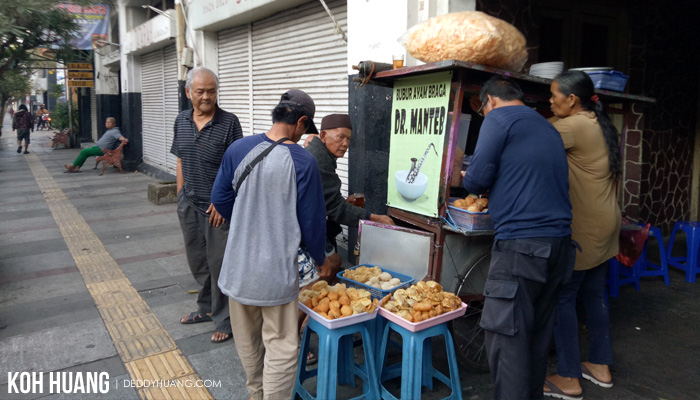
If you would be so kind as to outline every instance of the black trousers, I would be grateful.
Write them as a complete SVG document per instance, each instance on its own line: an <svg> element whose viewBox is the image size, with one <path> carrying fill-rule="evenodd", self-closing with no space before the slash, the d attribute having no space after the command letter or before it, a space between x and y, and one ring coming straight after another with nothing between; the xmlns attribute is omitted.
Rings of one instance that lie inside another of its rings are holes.
<svg viewBox="0 0 700 400"><path fill-rule="evenodd" d="M202 286L198 294L198 314L212 313L212 319L218 328L230 331L230 320L227 295L223 294L218 286L218 281L227 242L229 227L228 221L216 228L209 223L209 216L200 213L184 199L183 188L178 195L178 204L177 211L183 235L188 264L195 280Z"/></svg>
<svg viewBox="0 0 700 400"><path fill-rule="evenodd" d="M546 372L548 350L552 337L558 293L562 283L573 271L575 253L570 236L555 238L536 238L505 240L496 240L493 246L490 269L484 293L486 298L480 325L486 330L486 348L494 386L494 399L503 400L528 399L543 399L543 388Z"/></svg>

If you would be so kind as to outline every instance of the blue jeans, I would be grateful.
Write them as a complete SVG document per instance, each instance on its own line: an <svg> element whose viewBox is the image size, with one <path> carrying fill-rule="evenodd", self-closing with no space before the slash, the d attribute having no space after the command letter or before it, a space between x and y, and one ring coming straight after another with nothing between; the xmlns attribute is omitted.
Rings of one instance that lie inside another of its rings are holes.
<svg viewBox="0 0 700 400"><path fill-rule="evenodd" d="M608 261L592 269L579 271L574 271L570 279L563 284L559 295L556 322L554 330L558 361L558 375L565 377L582 378L579 345L579 327L576 309L576 299L580 296L585 307L587 324L589 333L590 345L588 360L592 363L610 365L612 364L612 348L610 334L609 311L605 290Z"/></svg>

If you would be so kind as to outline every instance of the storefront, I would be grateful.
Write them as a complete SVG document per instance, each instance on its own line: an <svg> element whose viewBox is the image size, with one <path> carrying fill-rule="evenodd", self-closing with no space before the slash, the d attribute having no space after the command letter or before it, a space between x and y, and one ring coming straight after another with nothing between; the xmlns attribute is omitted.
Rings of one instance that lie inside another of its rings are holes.
<svg viewBox="0 0 700 400"><path fill-rule="evenodd" d="M333 22L320 2L314 1L275 14L260 20L219 31L217 35L220 85L219 100L221 107L236 114L240 120L245 136L267 131L271 126L271 112L283 92L292 88L304 90L314 99L316 106L316 123L319 127L321 119L330 113L348 113L347 74L347 45L340 34L335 33ZM347 6L344 0L326 2L341 29L347 31ZM343 184L342 191L347 195L348 164L347 157L338 160L338 173Z"/></svg>
<svg viewBox="0 0 700 400"><path fill-rule="evenodd" d="M176 157L170 153L173 134L172 129L178 113L177 58L175 45L170 45L161 49L145 54L141 57L142 65L141 73L142 83L142 123L143 145L143 159L145 163L174 174L176 169L177 161Z"/></svg>

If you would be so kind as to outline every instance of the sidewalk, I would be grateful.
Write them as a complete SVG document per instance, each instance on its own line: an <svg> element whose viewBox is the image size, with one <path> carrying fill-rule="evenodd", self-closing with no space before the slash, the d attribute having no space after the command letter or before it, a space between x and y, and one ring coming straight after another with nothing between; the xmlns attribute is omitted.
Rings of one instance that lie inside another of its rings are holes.
<svg viewBox="0 0 700 400"><path fill-rule="evenodd" d="M108 167L103 177L91 168L95 159L89 159L80 174L64 174L63 164L73 161L79 149L51 149L48 142L52 132L33 132L29 155L17 154L15 136L6 122L0 142L0 361L0 399L66 398L112 399L165 398L165 394L153 388L132 388L132 379L168 379L212 381L216 387L187 389L191 398L248 399L244 374L232 340L219 345L209 342L213 324L181 325L178 319L195 309L196 295L186 291L198 289L186 263L175 204L158 206L148 203L146 189L152 178L140 173L122 173ZM584 382L586 399L692 399L700 397L700 360L700 310L700 286L684 282L682 272L672 270L670 287L655 278L644 279L641 293L624 286L619 299L611 299L615 388L606 390ZM56 371L109 373L108 394L49 394L49 372ZM493 395L489 375L473 374L462 368L460 374L464 399L488 399ZM43 393L8 394L8 373L44 372ZM442 398L449 394L444 388L432 393L424 389L424 399ZM435 365L445 364L440 358Z"/></svg>

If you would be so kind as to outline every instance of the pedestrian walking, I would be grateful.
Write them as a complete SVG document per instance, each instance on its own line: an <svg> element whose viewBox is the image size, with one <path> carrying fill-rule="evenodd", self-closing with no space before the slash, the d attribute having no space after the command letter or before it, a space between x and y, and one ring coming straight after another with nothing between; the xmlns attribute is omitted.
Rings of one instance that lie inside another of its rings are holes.
<svg viewBox="0 0 700 400"><path fill-rule="evenodd" d="M621 173L621 159L617 130L613 125L594 91L594 85L587 73L579 71L569 71L556 76L551 85L551 108L556 117L552 123L560 133L566 149L570 176L570 195L573 208L572 238L581 245L583 252L577 256L572 278L564 283L559 298L554 334L557 348L558 373L547 377L544 395L567 399L582 399L583 390L580 383L582 377L602 387L609 388L613 386L609 365L613 363L609 312L606 293L606 282L609 260L619 252L619 234L621 223L621 213L617 200L617 181ZM585 308L590 347L587 361L581 363L579 345L579 321L576 308L578 298Z"/></svg>
<svg viewBox="0 0 700 400"><path fill-rule="evenodd" d="M116 118L110 117L106 119L105 125L107 130L94 146L83 149L81 151L72 164L65 164L64 166L69 173L77 173L87 159L92 156L99 156L103 155L103 149L108 150L114 150L119 146L120 142L129 142L121 133L120 129L116 125Z"/></svg>
<svg viewBox="0 0 700 400"><path fill-rule="evenodd" d="M473 193L489 192L489 211L495 226L495 236L489 273L484 291L485 301L480 324L485 330L485 343L494 386L494 399L542 399L546 373L548 349L552 336L557 297L562 281L571 274L574 258L571 236L571 206L569 198L568 169L565 150L560 135L549 122L524 103L523 93L516 83L505 77L493 77L484 84L479 95L485 115L474 154L463 181L465 189Z"/></svg>
<svg viewBox="0 0 700 400"><path fill-rule="evenodd" d="M30 143L30 129L33 133L33 123L31 114L28 111L26 105L20 105L19 110L15 113L12 124L12 131L17 130L17 153L21 153L22 149L22 140L24 140L24 154L29 154L28 147Z"/></svg>
<svg viewBox="0 0 700 400"><path fill-rule="evenodd" d="M192 324L212 321L216 324L210 341L218 343L231 339L232 335L227 299L217 285L229 231L230 220L221 216L211 204L211 191L224 153L231 144L242 137L242 128L236 115L219 108L216 102L218 93L218 78L214 72L205 68L197 68L188 73L186 84L186 93L194 109L181 112L176 119L174 126L174 136L171 151L177 158L177 192L178 206L177 211L184 238L187 260L194 278L201 286L197 300L197 310L179 320L183 324Z"/></svg>
<svg viewBox="0 0 700 400"><path fill-rule="evenodd" d="M272 113L273 127L265 133L247 137L236 142L226 151L212 193L212 203L223 217L231 221L231 229L219 282L222 291L229 296L233 331L238 354L247 376L247 388L252 400L291 398L297 367L298 344L297 301L299 290L298 250L300 246L306 249L318 265L324 264L326 220L322 183L314 156L296 144L305 132L318 133L313 120L315 109L314 101L303 91L293 89L285 93Z"/></svg>

